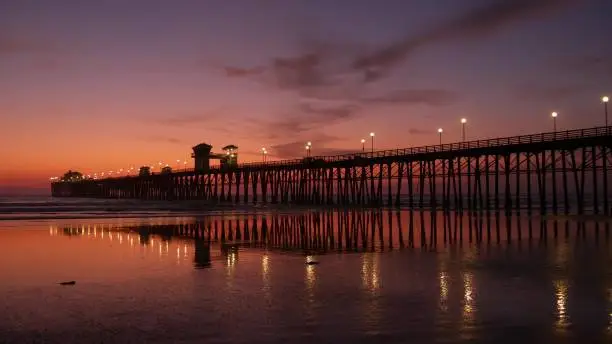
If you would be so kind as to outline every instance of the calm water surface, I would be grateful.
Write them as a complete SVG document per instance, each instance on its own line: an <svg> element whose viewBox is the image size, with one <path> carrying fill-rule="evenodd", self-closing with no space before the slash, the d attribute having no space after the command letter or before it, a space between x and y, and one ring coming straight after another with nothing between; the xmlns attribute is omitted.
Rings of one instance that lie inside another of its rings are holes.
<svg viewBox="0 0 612 344"><path fill-rule="evenodd" d="M473 343L564 342L603 343L612 341L612 280L610 232L605 223L546 220L526 217L486 217L425 212L365 211L340 212L324 211L277 213L260 211L244 214L128 219L87 219L0 222L0 343L301 343ZM59 286L57 282L75 280L75 286Z"/></svg>

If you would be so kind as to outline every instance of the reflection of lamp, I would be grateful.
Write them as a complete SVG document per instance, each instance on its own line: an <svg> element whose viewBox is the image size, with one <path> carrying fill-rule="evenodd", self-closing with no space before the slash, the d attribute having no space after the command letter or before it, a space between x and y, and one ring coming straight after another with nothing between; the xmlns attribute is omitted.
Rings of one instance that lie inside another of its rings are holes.
<svg viewBox="0 0 612 344"><path fill-rule="evenodd" d="M447 300L448 294L448 277L446 273L445 272L439 272L440 294L441 303L445 306Z"/></svg>
<svg viewBox="0 0 612 344"><path fill-rule="evenodd" d="M464 292L463 318L466 320L473 320L473 310L474 312L473 305L474 301L473 300L473 275L469 272L466 272L463 274Z"/></svg>
<svg viewBox="0 0 612 344"><path fill-rule="evenodd" d="M562 280L554 281L555 292L556 306L557 319L556 324L558 328L564 328L567 324L567 306L568 286L566 281Z"/></svg>
<svg viewBox="0 0 612 344"><path fill-rule="evenodd" d="M266 276L269 271L269 258L266 254L262 256L262 271L264 275L264 277L268 277Z"/></svg>

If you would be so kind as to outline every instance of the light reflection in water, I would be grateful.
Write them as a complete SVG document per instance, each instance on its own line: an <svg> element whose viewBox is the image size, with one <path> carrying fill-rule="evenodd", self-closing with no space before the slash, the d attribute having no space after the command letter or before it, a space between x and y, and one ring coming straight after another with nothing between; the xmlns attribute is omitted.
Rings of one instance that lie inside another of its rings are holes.
<svg viewBox="0 0 612 344"><path fill-rule="evenodd" d="M448 310L448 304L447 306L448 298L448 276L446 272L442 270L439 274L440 296L440 309L444 312Z"/></svg>
<svg viewBox="0 0 612 344"><path fill-rule="evenodd" d="M555 327L559 330L563 330L567 328L568 324L567 310L567 306L568 286L567 281L563 280L556 280L554 283L555 292L556 308L556 318Z"/></svg>
<svg viewBox="0 0 612 344"><path fill-rule="evenodd" d="M316 318L314 311L315 299L315 287L317 278L315 265L306 264L305 269L305 285L306 291L305 310L307 318L307 321L311 321ZM310 262L314 260L312 256L306 256L306 262Z"/></svg>
<svg viewBox="0 0 612 344"><path fill-rule="evenodd" d="M438 260L439 266L438 270L439 290L439 309L444 313L448 311L448 305L449 285L450 281L449 280L448 266L449 260L449 256L447 252L443 252L439 254L440 259Z"/></svg>
<svg viewBox="0 0 612 344"><path fill-rule="evenodd" d="M306 269L305 278L307 289L311 294L315 285L316 279L316 275L315 266L313 265L306 264ZM312 256L307 256L306 258L306 262L310 262L314 260Z"/></svg>
<svg viewBox="0 0 612 344"><path fill-rule="evenodd" d="M265 253L262 257L262 273L265 281L268 277L269 269L269 256L266 254Z"/></svg>
<svg viewBox="0 0 612 344"><path fill-rule="evenodd" d="M231 249L227 252L226 263L226 285L230 290L233 286L233 282L235 270L235 268L237 260L237 252L233 250L235 249L233 248L229 248Z"/></svg>
<svg viewBox="0 0 612 344"><path fill-rule="evenodd" d="M612 288L609 288L608 291L608 310L609 316L608 331L611 335L612 333Z"/></svg>
<svg viewBox="0 0 612 344"><path fill-rule="evenodd" d="M311 291L314 287L316 280L316 276L315 267L312 265L307 265L306 268L306 279L308 290Z"/></svg>
<svg viewBox="0 0 612 344"><path fill-rule="evenodd" d="M266 252L262 257L262 272L263 288L264 294L267 299L269 299L270 295L270 270L269 263L270 259Z"/></svg>
<svg viewBox="0 0 612 344"><path fill-rule="evenodd" d="M471 326L474 320L474 315L475 311L474 306L474 299L475 295L473 279L473 274L470 272L464 272L463 275L464 292L463 305L463 318L464 326L469 327Z"/></svg>
<svg viewBox="0 0 612 344"><path fill-rule="evenodd" d="M236 258L236 252L232 251L228 253L226 261L228 269L229 270L233 270L234 266L235 268Z"/></svg>
<svg viewBox="0 0 612 344"><path fill-rule="evenodd" d="M378 259L378 255L374 253L365 253L362 257L362 266L361 270L363 287L371 292L376 292L380 288L379 273Z"/></svg>
<svg viewBox="0 0 612 344"><path fill-rule="evenodd" d="M380 329L380 324L382 313L380 302L380 290L381 286L379 264L379 255L375 253L364 253L362 256L362 264L361 271L363 288L366 293L364 301L365 302L363 310L364 327L368 333L374 335L379 333Z"/></svg>

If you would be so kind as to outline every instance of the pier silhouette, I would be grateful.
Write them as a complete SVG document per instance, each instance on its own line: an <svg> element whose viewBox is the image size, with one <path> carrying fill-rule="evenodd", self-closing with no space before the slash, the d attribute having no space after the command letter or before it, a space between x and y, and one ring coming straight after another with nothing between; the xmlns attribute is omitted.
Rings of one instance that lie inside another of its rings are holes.
<svg viewBox="0 0 612 344"><path fill-rule="evenodd" d="M202 200L214 203L245 204L269 203L276 204L299 204L337 206L378 206L489 211L504 210L507 214L520 211L559 214L609 214L609 167L612 162L612 127L592 128L410 148L329 156L317 156L300 159L238 164L225 164L169 173L96 179L86 178L55 181L51 183L52 196L59 197L129 198L152 200Z"/></svg>

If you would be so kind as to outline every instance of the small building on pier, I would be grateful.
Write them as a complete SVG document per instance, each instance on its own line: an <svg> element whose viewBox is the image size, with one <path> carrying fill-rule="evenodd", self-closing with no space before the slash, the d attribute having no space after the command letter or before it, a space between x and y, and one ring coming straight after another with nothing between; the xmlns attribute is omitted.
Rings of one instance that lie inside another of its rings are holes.
<svg viewBox="0 0 612 344"><path fill-rule="evenodd" d="M151 174L151 168L148 166L141 166L139 170L139 176L150 176Z"/></svg>
<svg viewBox="0 0 612 344"><path fill-rule="evenodd" d="M238 163L238 153L237 151L238 147L234 145L228 145L224 147L223 146L224 153L225 151L225 155L221 160L221 167L223 168L227 168L236 167Z"/></svg>

